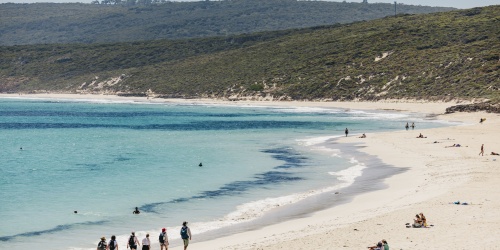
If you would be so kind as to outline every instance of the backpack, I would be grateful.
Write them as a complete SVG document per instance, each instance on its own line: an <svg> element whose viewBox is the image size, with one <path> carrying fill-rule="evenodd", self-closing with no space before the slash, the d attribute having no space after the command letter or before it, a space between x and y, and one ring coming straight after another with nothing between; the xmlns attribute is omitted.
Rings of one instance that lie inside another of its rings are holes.
<svg viewBox="0 0 500 250"><path fill-rule="evenodd" d="M131 235L129 239L129 245L131 246L135 246L135 237Z"/></svg>
<svg viewBox="0 0 500 250"><path fill-rule="evenodd" d="M189 238L188 231L188 227L182 227L180 232L182 240L183 239L187 239Z"/></svg>
<svg viewBox="0 0 500 250"><path fill-rule="evenodd" d="M164 233L160 233L159 238L159 242L163 244L164 242Z"/></svg>
<svg viewBox="0 0 500 250"><path fill-rule="evenodd" d="M115 245L113 240L110 240L109 244L109 248L110 250L114 250L115 249Z"/></svg>
<svg viewBox="0 0 500 250"><path fill-rule="evenodd" d="M103 250L107 249L106 248L106 242L104 241L100 241L98 244L98 249Z"/></svg>

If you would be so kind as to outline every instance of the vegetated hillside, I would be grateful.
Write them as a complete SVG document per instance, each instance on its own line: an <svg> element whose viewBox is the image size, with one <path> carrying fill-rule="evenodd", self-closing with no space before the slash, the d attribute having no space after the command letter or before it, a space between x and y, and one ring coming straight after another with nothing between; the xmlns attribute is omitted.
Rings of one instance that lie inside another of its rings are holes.
<svg viewBox="0 0 500 250"><path fill-rule="evenodd" d="M47 3L25 4L0 4L0 45L44 44L49 43L103 43L141 41L163 39L174 39L218 36L309 27L339 23L349 23L354 21L371 20L394 14L394 4L372 4L285 0L233 0L229 1L169 2L158 4L128 6L131 1L121 1L125 4L112 5L100 4L57 4ZM397 13L428 13L451 10L451 8L441 8L398 4Z"/></svg>
<svg viewBox="0 0 500 250"><path fill-rule="evenodd" d="M34 92L38 91L146 95L165 97L203 97L236 99L249 98L257 100L372 100L394 98L446 99L457 98L489 98L499 102L500 98L500 6L421 15L403 15L366 22L293 30L224 37L172 41L168 40L144 42L90 45L74 44L68 45L0 46L0 92Z"/></svg>

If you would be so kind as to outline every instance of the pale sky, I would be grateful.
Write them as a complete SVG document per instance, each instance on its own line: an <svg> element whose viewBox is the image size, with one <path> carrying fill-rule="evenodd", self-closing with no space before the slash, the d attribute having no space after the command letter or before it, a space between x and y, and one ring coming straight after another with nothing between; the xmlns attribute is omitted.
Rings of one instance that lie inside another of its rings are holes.
<svg viewBox="0 0 500 250"><path fill-rule="evenodd" d="M448 7L463 8L469 8L486 6L493 5L500 5L500 0L368 0L369 3L394 3L394 2L411 5L435 6ZM23 3L46 2L60 3L67 2L74 2L89 3L93 0L0 0L0 3ZM362 0L345 0L348 2L362 2ZM332 1L342 2L344 0L329 0ZM201 1L199 0L184 0L187 1ZM175 1L180 1L178 0L172 0Z"/></svg>

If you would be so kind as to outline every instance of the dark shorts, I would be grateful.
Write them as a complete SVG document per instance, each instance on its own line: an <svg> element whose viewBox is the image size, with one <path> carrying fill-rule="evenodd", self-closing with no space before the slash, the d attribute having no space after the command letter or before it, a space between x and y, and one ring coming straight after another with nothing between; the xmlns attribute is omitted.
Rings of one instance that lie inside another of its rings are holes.
<svg viewBox="0 0 500 250"><path fill-rule="evenodd" d="M137 245L131 245L130 248L131 250L134 249L136 250L137 249Z"/></svg>
<svg viewBox="0 0 500 250"><path fill-rule="evenodd" d="M142 248L142 250L149 250L150 248L149 247L151 246L147 245L143 245Z"/></svg>

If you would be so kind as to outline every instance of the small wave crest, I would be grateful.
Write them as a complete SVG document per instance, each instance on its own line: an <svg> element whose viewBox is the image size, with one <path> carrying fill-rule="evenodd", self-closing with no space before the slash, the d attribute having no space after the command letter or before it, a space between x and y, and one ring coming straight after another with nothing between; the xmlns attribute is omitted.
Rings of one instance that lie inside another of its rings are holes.
<svg viewBox="0 0 500 250"><path fill-rule="evenodd" d="M338 172L329 172L328 174L336 177L341 183L327 187L293 194L279 197L267 198L239 205L236 210L217 220L208 222L197 222L192 224L192 228L193 234L198 234L242 223L251 221L259 218L268 212L276 208L291 205L299 202L307 198L321 194L336 191L349 186L352 185L357 177L361 176L362 172L365 167L366 166L353 158L349 161L354 165ZM179 238L176 234L172 239ZM172 230L178 230L176 227Z"/></svg>

